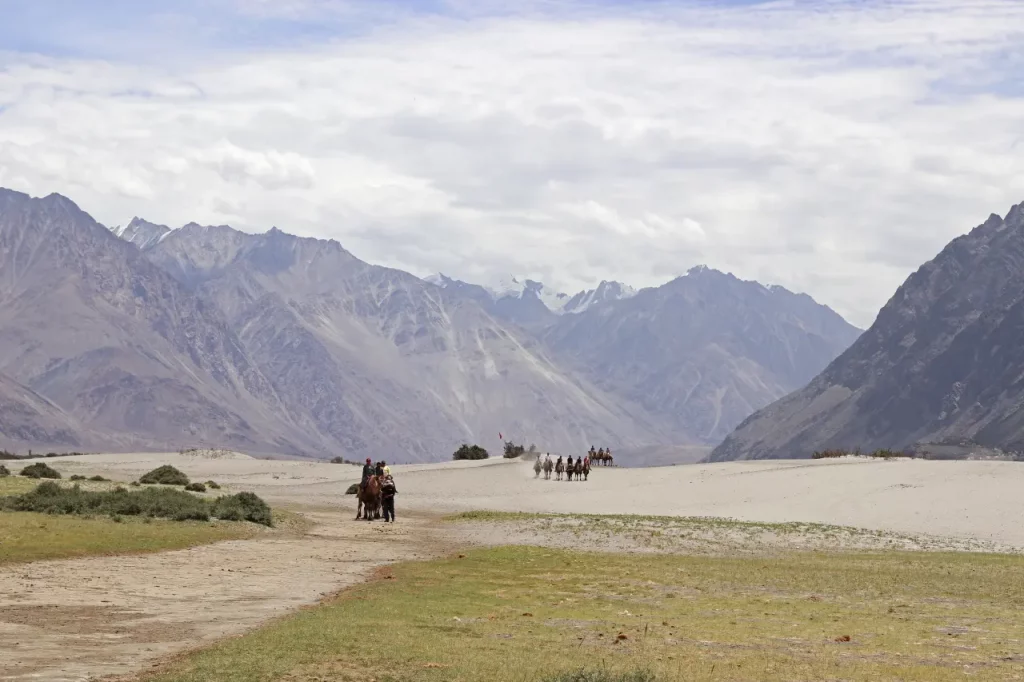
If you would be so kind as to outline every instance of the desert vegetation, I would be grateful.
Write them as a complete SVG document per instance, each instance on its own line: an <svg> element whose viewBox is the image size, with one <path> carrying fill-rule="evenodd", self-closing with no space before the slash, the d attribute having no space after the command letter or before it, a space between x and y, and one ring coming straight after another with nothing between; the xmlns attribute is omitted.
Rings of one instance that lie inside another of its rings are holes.
<svg viewBox="0 0 1024 682"><path fill-rule="evenodd" d="M487 450L477 445L473 445L463 444L460 448L453 453L452 460L480 460L489 458L489 454Z"/></svg>
<svg viewBox="0 0 1024 682"><path fill-rule="evenodd" d="M10 476L10 472L5 465L0 465L0 477L5 477Z"/></svg>
<svg viewBox="0 0 1024 682"><path fill-rule="evenodd" d="M246 492L210 499L201 498L186 492L165 488L150 488L131 490L120 487L107 491L84 490L79 486L63 487L55 482L47 482L24 494L0 498L0 511L35 512L55 515L106 516L113 518L132 516L168 519L178 521L208 521L213 518L228 521L246 521L267 526L273 526L271 508L255 494Z"/></svg>
<svg viewBox="0 0 1024 682"><path fill-rule="evenodd" d="M858 449L851 450L839 449L825 449L827 450L816 451L812 453L812 459L818 459L839 458L849 456L857 456L870 457L884 459L907 458L914 458L914 453L910 451L897 451L889 449L880 449L870 452L862 452Z"/></svg>
<svg viewBox="0 0 1024 682"><path fill-rule="evenodd" d="M172 466L168 465L164 465L145 474L138 479L140 483L154 485L187 486L190 482L188 477L184 473Z"/></svg>
<svg viewBox="0 0 1024 682"><path fill-rule="evenodd" d="M63 453L51 452L44 454L34 453L30 450L24 455L19 455L13 452L5 450L0 450L0 460L19 460L39 458L54 458L76 456L81 456L87 454L82 452L67 452Z"/></svg>
<svg viewBox="0 0 1024 682"><path fill-rule="evenodd" d="M467 552L441 561L405 563L379 570L376 580L347 591L318 608L299 612L254 632L179 659L142 679L154 682L273 679L397 679L408 680L475 679L493 682L709 680L888 679L941 681L958 679L1001 680L1020 670L1014 651L1024 632L1018 609L1024 604L1024 586L1016 578L1024 568L1022 557L919 553L790 553L771 557L634 556L626 554L577 552L535 547L501 547ZM378 630L384 622L388 627L388 647L365 649L365 633Z"/></svg>
<svg viewBox="0 0 1024 682"><path fill-rule="evenodd" d="M36 463L25 467L21 470L20 475L27 478L44 479L61 479L61 474L45 463Z"/></svg>
<svg viewBox="0 0 1024 682"><path fill-rule="evenodd" d="M534 455L537 451L536 445L532 444L527 448L522 445L518 445L511 441L509 441L504 443L504 450L503 457L509 459L520 457L526 454Z"/></svg>

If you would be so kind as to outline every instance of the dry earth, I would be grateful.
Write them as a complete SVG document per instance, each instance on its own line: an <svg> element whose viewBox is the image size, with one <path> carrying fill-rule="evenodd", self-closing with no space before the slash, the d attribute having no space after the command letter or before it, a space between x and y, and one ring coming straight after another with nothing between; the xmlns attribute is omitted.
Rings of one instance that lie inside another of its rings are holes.
<svg viewBox="0 0 1024 682"><path fill-rule="evenodd" d="M537 481L528 462L498 460L392 467L399 485L398 525L353 522L355 501L341 493L359 477L357 466L254 459L238 453L193 454L98 455L47 460L63 474L100 474L126 482L161 464L172 463L197 480L215 479L230 491L251 490L272 502L307 515L316 525L310 533L229 542L155 555L50 561L0 569L0 680L79 680L140 670L162 656L245 630L367 577L375 567L394 561L432 557L454 550L459 543L519 542L617 550L694 551L722 542L740 549L780 547L877 547L1024 550L1024 495L1024 464L1005 462L878 461L862 459L752 462L643 469L597 468L586 482ZM452 524L439 521L438 513L471 510L727 517L753 522L800 522L849 526L869 530L836 532L808 527L791 533L751 526L693 521L572 521L573 528L543 520L489 524Z"/></svg>

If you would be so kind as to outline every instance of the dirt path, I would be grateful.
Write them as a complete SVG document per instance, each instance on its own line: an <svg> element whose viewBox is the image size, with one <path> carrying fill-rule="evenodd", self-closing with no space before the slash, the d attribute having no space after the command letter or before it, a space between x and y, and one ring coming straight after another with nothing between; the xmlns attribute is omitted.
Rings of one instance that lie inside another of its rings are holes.
<svg viewBox="0 0 1024 682"><path fill-rule="evenodd" d="M155 659L251 629L267 619L281 615L366 578L374 568L396 561L433 557L450 549L431 518L408 516L397 524L355 522L345 513L305 512L316 525L307 533L226 542L184 550L138 556L106 557L40 562L0 569L0 680L71 681L136 672L153 664Z"/></svg>

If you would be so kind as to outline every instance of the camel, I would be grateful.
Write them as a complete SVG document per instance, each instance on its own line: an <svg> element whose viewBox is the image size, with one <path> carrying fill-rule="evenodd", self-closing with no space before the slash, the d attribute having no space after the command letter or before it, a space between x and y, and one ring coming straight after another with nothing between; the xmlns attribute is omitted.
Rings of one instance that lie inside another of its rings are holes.
<svg viewBox="0 0 1024 682"><path fill-rule="evenodd" d="M546 458L543 465L544 475L545 473L545 479L549 480L551 476L551 473L554 467L553 463L550 458Z"/></svg>
<svg viewBox="0 0 1024 682"><path fill-rule="evenodd" d="M357 493L358 502L356 519L365 518L368 522L371 518L378 519L381 517L381 507L382 505L380 479L375 475L368 477L367 483L365 487L361 487Z"/></svg>
<svg viewBox="0 0 1024 682"><path fill-rule="evenodd" d="M574 468L574 472L577 480L578 480L582 477L584 468L583 462L583 458L581 457L576 460Z"/></svg>
<svg viewBox="0 0 1024 682"><path fill-rule="evenodd" d="M538 455L533 468L535 472L535 478L539 476L541 472L542 468L542 464L541 460L540 455Z"/></svg>
<svg viewBox="0 0 1024 682"><path fill-rule="evenodd" d="M556 480L561 480L562 475L565 470L565 464L560 456L555 464Z"/></svg>
<svg viewBox="0 0 1024 682"><path fill-rule="evenodd" d="M583 476L585 481L588 480L589 475L590 471L591 465L589 458L584 460L582 471Z"/></svg>

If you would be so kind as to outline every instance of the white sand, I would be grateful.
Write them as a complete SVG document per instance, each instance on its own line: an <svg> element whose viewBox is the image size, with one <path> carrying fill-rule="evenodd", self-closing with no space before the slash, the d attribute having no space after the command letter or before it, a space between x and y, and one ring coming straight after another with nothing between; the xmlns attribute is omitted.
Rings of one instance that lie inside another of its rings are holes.
<svg viewBox="0 0 1024 682"><path fill-rule="evenodd" d="M397 501L398 512L479 510L728 517L740 520L774 522L796 521L854 526L869 529L976 539L1024 548L1024 463L981 461L870 460L863 457L821 461L769 461L688 465L645 469L595 468L587 482L560 482L535 479L530 462L511 460L392 466L400 492ZM161 464L174 464L195 480L213 479L231 488L252 490L271 500L355 508L355 498L343 495L346 486L359 480L360 467L325 463L261 460L240 456L212 458L174 454L98 455L47 460L63 473L97 473L128 481Z"/></svg>

